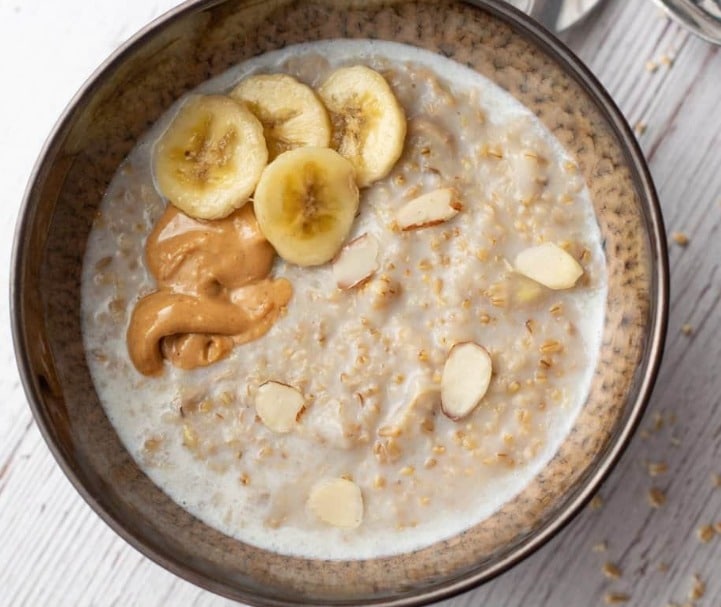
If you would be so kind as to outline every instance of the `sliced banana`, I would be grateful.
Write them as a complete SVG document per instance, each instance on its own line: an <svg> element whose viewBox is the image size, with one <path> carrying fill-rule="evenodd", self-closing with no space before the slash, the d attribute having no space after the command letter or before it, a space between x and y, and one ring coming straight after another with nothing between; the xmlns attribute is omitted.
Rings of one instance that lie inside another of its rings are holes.
<svg viewBox="0 0 721 607"><path fill-rule="evenodd" d="M255 187L267 162L268 154L261 123L248 109L232 99L222 96L194 96L184 103L165 132L156 143L154 150L154 174L161 193L173 204L185 213L197 219L218 219L226 216L247 202Z"/></svg>
<svg viewBox="0 0 721 607"><path fill-rule="evenodd" d="M333 146L343 156L351 161L355 167L359 186L364 188L389 173L402 153L406 132L406 119L403 111L388 83L381 74L365 66L352 66L338 69L332 73L317 91L330 113L333 130Z"/></svg>
<svg viewBox="0 0 721 607"><path fill-rule="evenodd" d="M282 152L304 146L326 147L330 145L331 129L330 120L323 104L312 89L289 75L281 74L265 74L247 77L230 93L231 97L244 103L262 123L270 160L274 159Z"/></svg>
<svg viewBox="0 0 721 607"><path fill-rule="evenodd" d="M254 196L254 209L259 226L263 234L282 258L289 262L303 266L320 265L332 259L340 249L350 230L359 204L359 193L352 164L331 148L302 147L282 153L264 170Z"/></svg>

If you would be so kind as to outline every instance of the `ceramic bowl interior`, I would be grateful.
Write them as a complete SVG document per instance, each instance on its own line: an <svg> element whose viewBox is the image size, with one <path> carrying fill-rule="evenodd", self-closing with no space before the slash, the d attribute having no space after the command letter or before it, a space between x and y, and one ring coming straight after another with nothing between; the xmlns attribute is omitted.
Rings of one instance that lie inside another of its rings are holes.
<svg viewBox="0 0 721 607"><path fill-rule="evenodd" d="M643 159L624 120L598 84L570 53L542 30L500 1L422 0L205 0L177 10L141 33L109 60L72 102L49 141L30 184L17 235L12 289L14 334L21 372L37 421L57 459L82 495L116 531L147 555L174 572L206 588L248 603L268 605L369 603L403 605L436 600L491 578L543 543L583 504L619 455L643 409L659 363L665 327L667 287L665 244L657 201ZM183 93L246 58L294 43L339 37L387 39L429 49L468 65L500 85L533 110L576 159L585 176L602 233L607 260L608 288L602 346L589 397L565 442L551 462L525 490L493 516L456 537L410 554L362 561L334 562L280 556L236 541L201 523L173 502L142 473L121 444L100 405L89 374L82 343L79 308L81 264L88 233L101 198L118 165L148 127Z"/></svg>

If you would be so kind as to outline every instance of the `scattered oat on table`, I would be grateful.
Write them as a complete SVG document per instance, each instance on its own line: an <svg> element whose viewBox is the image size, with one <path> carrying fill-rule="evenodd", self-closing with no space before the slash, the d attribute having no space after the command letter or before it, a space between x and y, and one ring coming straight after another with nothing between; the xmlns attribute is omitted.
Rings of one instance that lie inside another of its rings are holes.
<svg viewBox="0 0 721 607"><path fill-rule="evenodd" d="M596 544L592 547L592 551L598 553L604 552L608 550L608 545L606 541L603 541Z"/></svg>
<svg viewBox="0 0 721 607"><path fill-rule="evenodd" d="M604 601L606 605L615 605L627 603L630 599L629 595L625 593L613 592L609 592L604 595Z"/></svg>
<svg viewBox="0 0 721 607"><path fill-rule="evenodd" d="M649 490L647 496L648 501L650 505L654 508L659 508L666 503L666 495L661 489L654 487Z"/></svg>
<svg viewBox="0 0 721 607"><path fill-rule="evenodd" d="M654 73L658 70L660 66L664 66L670 69L675 61L675 57L673 53L663 53L656 59L651 59L645 62L645 67L646 71L650 73Z"/></svg>
<svg viewBox="0 0 721 607"><path fill-rule="evenodd" d="M649 476L654 477L664 474L668 471L668 463L661 461L663 462L647 462L647 469Z"/></svg>
<svg viewBox="0 0 721 607"><path fill-rule="evenodd" d="M664 573L668 572L670 568L670 566L667 562L663 561L658 564L657 569L659 572Z"/></svg>
<svg viewBox="0 0 721 607"><path fill-rule="evenodd" d="M712 475L712 481L713 485L717 488L721 488L721 474L715 473L713 474Z"/></svg>
<svg viewBox="0 0 721 607"><path fill-rule="evenodd" d="M613 563L609 561L603 565L602 570L604 576L610 579L619 579L622 575L622 571L618 566Z"/></svg>
<svg viewBox="0 0 721 607"><path fill-rule="evenodd" d="M714 526L707 524L703 525L697 529L697 536L699 540L703 543L707 543L711 541L715 534Z"/></svg>
<svg viewBox="0 0 721 607"><path fill-rule="evenodd" d="M721 521L714 523L713 528L716 533L721 535Z"/></svg>
<svg viewBox="0 0 721 607"><path fill-rule="evenodd" d="M688 596L689 599L693 601L700 599L704 596L706 589L706 583L702 580L698 574L694 574L692 577L692 586Z"/></svg>
<svg viewBox="0 0 721 607"><path fill-rule="evenodd" d="M681 330L681 331L684 335L689 336L693 334L694 328L691 324L686 323L682 325Z"/></svg>
<svg viewBox="0 0 721 607"><path fill-rule="evenodd" d="M599 510L603 505L603 500L601 496L597 494L593 497L589 503L589 508L592 510Z"/></svg>
<svg viewBox="0 0 721 607"><path fill-rule="evenodd" d="M670 235L675 243L682 247L686 247L689 243L690 239L686 233L679 231L675 231Z"/></svg>
<svg viewBox="0 0 721 607"><path fill-rule="evenodd" d="M640 136L644 134L645 133L647 129L647 125L645 122L639 121L639 123L638 121L634 127L634 129L635 133Z"/></svg>

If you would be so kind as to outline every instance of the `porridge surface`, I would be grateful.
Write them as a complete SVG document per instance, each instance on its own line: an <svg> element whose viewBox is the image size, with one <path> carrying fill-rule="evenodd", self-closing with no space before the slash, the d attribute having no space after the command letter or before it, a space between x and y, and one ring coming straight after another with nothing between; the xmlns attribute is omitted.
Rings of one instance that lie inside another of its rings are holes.
<svg viewBox="0 0 721 607"><path fill-rule="evenodd" d="M83 271L83 329L88 361L101 402L125 446L150 478L176 501L205 522L238 539L283 553L322 558L364 558L410 551L451 536L488 517L521 490L556 452L585 400L600 343L605 297L604 258L589 196L575 164L533 114L492 82L452 61L415 48L379 41L337 41L292 47L248 61L200 87L199 92L225 92L246 74L269 71L288 73L315 88L335 66L363 63L383 73L407 114L408 130L404 154L389 176L361 192L361 208L350 238L369 232L379 241L379 271L359 289L339 291L329 265L306 269L276 260L274 276L289 279L295 291L286 312L263 338L235 348L227 358L209 367L186 371L168 365L158 378L140 376L129 360L125 338L130 315L137 300L156 287L142 257L145 240L166 205L154 187L150 161L153 144L173 114L173 109L146 135L119 170L107 192L89 240ZM476 411L457 423L441 414L437 401L441 372L451 346L473 340L490 351L494 372L488 393ZM510 266L521 249L551 241L567 249L582 265L585 273L574 289L553 292L515 273ZM351 478L363 492L364 516L361 526L352 530L334 529L316 520L305 507L310 488L323 478ZM258 386L271 379L302 390L308 402L293 432L275 435L257 419L253 403ZM448 223L401 233L393 223L400 204L440 187L455 187L464 209Z"/></svg>

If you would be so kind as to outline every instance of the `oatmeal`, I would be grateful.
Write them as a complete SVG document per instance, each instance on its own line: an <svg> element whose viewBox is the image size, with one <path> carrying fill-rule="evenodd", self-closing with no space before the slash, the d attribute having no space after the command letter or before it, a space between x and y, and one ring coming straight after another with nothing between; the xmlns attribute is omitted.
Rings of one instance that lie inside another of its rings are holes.
<svg viewBox="0 0 721 607"><path fill-rule="evenodd" d="M605 295L604 254L589 197L577 166L529 110L487 79L451 61L411 47L379 41L336 41L292 47L251 60L199 88L203 94L228 92L248 74L280 72L317 89L337 67L364 64L383 74L405 113L407 124L403 153L388 176L361 190L359 208L343 249L333 262L306 268L280 259L252 279L292 285L277 302L277 313L255 340L219 340L206 350L214 365L163 365L161 374L148 378L137 371L127 351L126 334L138 301L163 287L144 247L167 205L154 185L151 158L154 144L177 110L173 108L138 144L110 184L88 243L83 274L83 329L89 365L103 406L127 449L153 481L188 511L234 538L278 552L316 558L365 558L414 550L459 533L492 514L527 485L560 447L586 397L600 341ZM450 409L440 402L450 353L466 349L487 369L488 381L481 377L472 386L479 396ZM425 195L444 215L424 216L413 204ZM276 402L288 402L292 414L278 413ZM340 512L331 505L338 499L349 505Z"/></svg>

